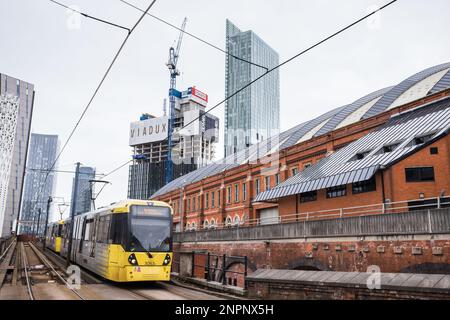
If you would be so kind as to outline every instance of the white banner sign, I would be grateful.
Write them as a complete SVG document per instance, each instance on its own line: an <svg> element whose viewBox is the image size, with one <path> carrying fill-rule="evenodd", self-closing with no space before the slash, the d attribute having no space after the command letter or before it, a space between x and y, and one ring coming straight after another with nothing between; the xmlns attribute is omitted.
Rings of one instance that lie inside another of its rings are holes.
<svg viewBox="0 0 450 320"><path fill-rule="evenodd" d="M168 136L168 125L169 117L160 117L131 123L130 128L130 134L129 145L132 146L148 143L160 141L165 140Z"/></svg>

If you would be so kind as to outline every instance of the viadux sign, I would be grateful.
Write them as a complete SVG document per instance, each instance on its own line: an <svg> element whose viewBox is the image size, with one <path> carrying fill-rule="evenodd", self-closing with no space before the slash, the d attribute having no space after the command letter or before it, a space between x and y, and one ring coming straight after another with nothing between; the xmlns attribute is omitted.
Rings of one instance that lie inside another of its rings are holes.
<svg viewBox="0 0 450 320"><path fill-rule="evenodd" d="M169 117L162 117L160 118L154 118L142 121L135 122L131 123L130 128L130 132L129 145L132 146L164 140L168 137L168 125Z"/></svg>

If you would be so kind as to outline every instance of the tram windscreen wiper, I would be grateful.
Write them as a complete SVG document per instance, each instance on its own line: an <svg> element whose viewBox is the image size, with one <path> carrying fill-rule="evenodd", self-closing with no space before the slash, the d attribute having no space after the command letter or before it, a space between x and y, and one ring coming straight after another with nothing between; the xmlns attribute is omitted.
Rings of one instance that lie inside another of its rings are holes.
<svg viewBox="0 0 450 320"><path fill-rule="evenodd" d="M131 237L130 251L148 251L145 248L137 238L132 234Z"/></svg>
<svg viewBox="0 0 450 320"><path fill-rule="evenodd" d="M156 249L160 251L169 251L170 237L166 237L166 238L159 242L159 244L153 249ZM151 249L150 247L149 250Z"/></svg>

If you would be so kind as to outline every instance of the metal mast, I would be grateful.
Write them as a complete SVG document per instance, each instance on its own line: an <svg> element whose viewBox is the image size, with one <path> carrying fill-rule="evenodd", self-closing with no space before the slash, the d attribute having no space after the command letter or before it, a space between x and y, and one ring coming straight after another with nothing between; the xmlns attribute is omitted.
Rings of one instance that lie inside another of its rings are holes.
<svg viewBox="0 0 450 320"><path fill-rule="evenodd" d="M170 75L170 86L169 97L170 101L169 106L169 115L168 138L168 155L165 176L165 183L167 184L173 180L173 167L172 156L173 140L172 138L174 126L175 112L175 107L176 101L173 92L176 88L176 79L180 74L179 70L177 69L177 65L181 47L182 42L187 21L187 18L185 18L182 25L176 49L172 46L169 50L169 60L167 64L166 64L169 69Z"/></svg>

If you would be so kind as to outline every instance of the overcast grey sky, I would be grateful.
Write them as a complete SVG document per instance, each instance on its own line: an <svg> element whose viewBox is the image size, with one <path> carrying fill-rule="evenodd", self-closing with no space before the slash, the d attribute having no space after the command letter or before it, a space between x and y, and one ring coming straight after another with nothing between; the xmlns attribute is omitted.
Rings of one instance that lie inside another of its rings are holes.
<svg viewBox="0 0 450 320"><path fill-rule="evenodd" d="M401 0L381 13L378 22L363 23L296 60L281 69L281 129L284 130L334 108L350 103L368 93L399 82L409 76L430 66L450 61L450 22L448 15L450 4L448 0ZM67 28L72 14L46 0L0 0L0 72L33 83L36 91L35 109L32 131L36 133L58 134L62 143L66 139L125 36L125 31L82 18L80 29ZM72 170L76 161L95 167L99 173L106 173L129 159L132 151L128 145L129 122L136 121L143 111L161 116L163 101L168 92L169 76L165 65L169 48L179 36L177 31L147 16L135 31L100 92L58 164L58 169ZM206 39L223 48L225 44L225 19L229 18L243 30L252 29L279 53L282 61L365 14L376 5L380 6L389 1L369 0L321 0L317 1L295 0L264 1L258 0L216 0L170 1L158 0L150 12L180 26L184 17L188 18L187 30ZM210 106L224 98L225 55L187 36L185 36L180 61L181 76L177 83L180 90L194 85L210 95ZM84 12L131 27L141 14L117 0L59 0L68 5L76 5ZM126 197L128 170L125 168L109 178L113 185L107 187L96 204L100 206ZM70 199L72 175L59 174L56 195ZM128 0L139 7L147 7L151 0ZM222 105L212 113L223 119L224 109ZM223 139L218 149L221 156Z"/></svg>

